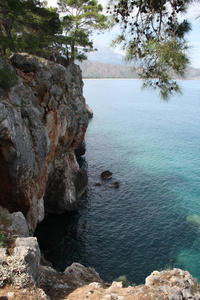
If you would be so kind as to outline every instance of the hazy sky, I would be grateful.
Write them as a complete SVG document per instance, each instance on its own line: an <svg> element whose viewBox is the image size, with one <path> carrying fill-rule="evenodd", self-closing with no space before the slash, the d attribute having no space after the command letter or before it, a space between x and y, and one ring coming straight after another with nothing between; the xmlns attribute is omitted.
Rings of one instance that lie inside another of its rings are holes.
<svg viewBox="0 0 200 300"><path fill-rule="evenodd" d="M200 17L198 20L197 18L200 14L200 4L194 4L196 5L191 5L191 6L185 18L189 19L192 25L192 30L188 35L187 39L189 42L190 47L189 54L191 62L191 65L194 67L200 68ZM96 40L103 45L107 47L109 47L111 41L119 31L117 28L110 31L108 31L103 34L97 35L96 33L92 39ZM55 7L57 3L57 0L48 0L49 6L51 6ZM99 0L98 2L102 4L105 8L107 1L108 0ZM121 51L119 50L119 48L117 52Z"/></svg>

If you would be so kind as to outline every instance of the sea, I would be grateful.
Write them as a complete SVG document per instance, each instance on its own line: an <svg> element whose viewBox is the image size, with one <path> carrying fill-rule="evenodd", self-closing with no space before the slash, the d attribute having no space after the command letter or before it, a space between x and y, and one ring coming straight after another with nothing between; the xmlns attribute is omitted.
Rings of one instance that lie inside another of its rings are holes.
<svg viewBox="0 0 200 300"><path fill-rule="evenodd" d="M79 161L81 167L87 171L89 182L86 192L80 200L80 207L78 211L61 215L49 215L38 227L36 233L41 249L46 259L50 261L56 269L62 271L73 262L77 262L95 269L103 280L110 282L125 274L130 283L140 284L145 282L145 278L153 271L177 267L189 271L200 283L200 81L179 81L183 94L179 96L174 96L167 102L160 99L156 92L147 90L141 91L141 80L125 79L89 79L84 81L84 96L88 105L92 108L94 115L89 124L86 135L86 153ZM105 181L101 180L100 173L106 170L112 171L112 178ZM119 182L119 188L110 188L115 181Z"/></svg>

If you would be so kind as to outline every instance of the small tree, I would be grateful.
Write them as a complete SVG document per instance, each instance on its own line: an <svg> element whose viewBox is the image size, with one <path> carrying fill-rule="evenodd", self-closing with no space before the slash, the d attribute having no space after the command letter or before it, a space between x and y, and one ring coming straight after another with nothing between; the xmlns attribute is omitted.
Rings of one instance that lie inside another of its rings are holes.
<svg viewBox="0 0 200 300"><path fill-rule="evenodd" d="M18 78L14 70L13 71L9 65L5 63L1 68L0 66L0 88L4 89L2 90L7 90L13 86L18 82ZM0 236L0 241L1 239L1 234Z"/></svg>
<svg viewBox="0 0 200 300"><path fill-rule="evenodd" d="M98 30L100 31L106 29L108 26L107 19L108 18L101 13L103 9L102 5L98 4L97 0L58 0L59 11L66 15L62 18L63 24L63 30L66 37L66 43L65 48L67 57L73 61L77 59L81 61L87 58L85 53L93 50L93 43L91 39L90 41L90 36L93 30Z"/></svg>
<svg viewBox="0 0 200 300"><path fill-rule="evenodd" d="M121 24L121 33L112 44L122 44L123 48L126 52L126 60L130 61L134 60L141 69L140 76L144 81L144 87L150 87L154 89L159 89L161 97L166 99L175 92L180 92L177 82L172 79L174 75L183 77L189 62L187 55L188 46L185 37L190 29L190 25L187 20L180 22L178 17L180 13L185 13L192 0L136 0L132 1L124 0L111 0L108 9L113 13L113 22Z"/></svg>

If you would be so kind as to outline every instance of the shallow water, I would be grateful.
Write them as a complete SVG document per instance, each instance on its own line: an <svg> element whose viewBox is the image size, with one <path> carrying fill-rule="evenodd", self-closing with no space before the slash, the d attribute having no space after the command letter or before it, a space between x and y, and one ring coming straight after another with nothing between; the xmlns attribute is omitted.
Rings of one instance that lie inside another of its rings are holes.
<svg viewBox="0 0 200 300"><path fill-rule="evenodd" d="M89 181L87 192L82 199L80 211L60 216L51 215L41 223L36 233L42 250L57 269L62 270L75 261L94 268L104 280L111 281L121 275L127 275L129 281L139 284L154 270L174 266L189 270L194 277L200 278L200 190L199 186L200 170L200 86L199 81L182 81L183 97L173 97L168 103L160 101L154 93L140 90L140 80L114 80L85 80L84 93L87 102L93 110L94 116L89 125L86 136L87 151L80 163L88 171ZM102 182L102 186L95 186L95 182L100 182L100 173L107 169L113 172L113 179L107 182ZM112 189L108 186L114 181L120 181L119 189Z"/></svg>

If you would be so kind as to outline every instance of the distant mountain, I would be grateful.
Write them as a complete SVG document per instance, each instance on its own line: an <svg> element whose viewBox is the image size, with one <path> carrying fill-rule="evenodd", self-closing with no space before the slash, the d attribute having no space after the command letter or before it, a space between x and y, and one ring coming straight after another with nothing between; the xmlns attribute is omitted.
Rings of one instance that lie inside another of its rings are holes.
<svg viewBox="0 0 200 300"><path fill-rule="evenodd" d="M116 53L109 48L102 46L99 42L94 42L94 48L96 48L99 50L87 54L88 60L81 63L77 62L81 67L82 71L83 78L138 78L138 69L134 69L133 66L128 66L123 62L124 56L120 54ZM188 67L185 79L200 79L200 70L192 67Z"/></svg>
<svg viewBox="0 0 200 300"><path fill-rule="evenodd" d="M134 70L133 67L129 67L120 65L116 65L108 63L102 63L98 61L95 61L87 60L81 63L77 63L80 65L82 72L83 78L138 78L137 70Z"/></svg>
<svg viewBox="0 0 200 300"><path fill-rule="evenodd" d="M139 69L128 66L109 64L111 63L102 63L98 61L95 61L87 60L81 63L77 63L80 65L82 72L83 78L136 78L140 77L138 75ZM200 79L200 69L192 68L193 67L188 67L185 79Z"/></svg>
<svg viewBox="0 0 200 300"><path fill-rule="evenodd" d="M108 63L118 65L124 65L123 61L124 57L124 56L113 51L109 48L104 46L98 42L96 41L94 41L94 50L95 48L99 51L94 51L87 54L88 60L94 61L98 61L102 63Z"/></svg>
<svg viewBox="0 0 200 300"><path fill-rule="evenodd" d="M200 69L194 68L192 67L188 67L186 74L186 79L200 79Z"/></svg>

